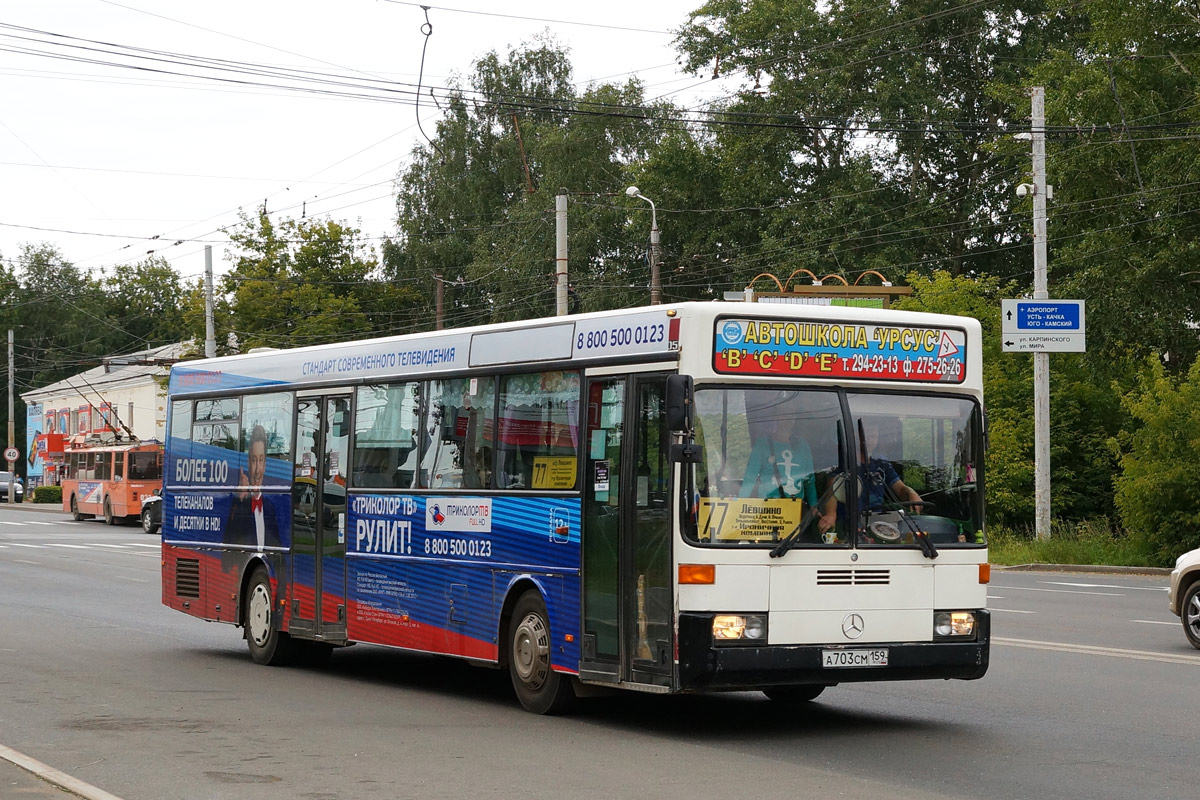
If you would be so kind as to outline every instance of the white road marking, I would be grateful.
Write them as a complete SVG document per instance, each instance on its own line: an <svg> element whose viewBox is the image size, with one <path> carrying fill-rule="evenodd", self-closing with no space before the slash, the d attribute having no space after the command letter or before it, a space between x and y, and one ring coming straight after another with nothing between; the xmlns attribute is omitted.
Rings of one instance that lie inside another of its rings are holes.
<svg viewBox="0 0 1200 800"><path fill-rule="evenodd" d="M1175 626L1181 624L1177 621L1173 622L1160 620L1149 620L1135 619L1130 621L1135 623L1154 624Z"/></svg>
<svg viewBox="0 0 1200 800"><path fill-rule="evenodd" d="M1005 599L1005 598L1001 596L987 595L987 599L990 600L1001 600Z"/></svg>
<svg viewBox="0 0 1200 800"><path fill-rule="evenodd" d="M1200 666L1200 656L1168 654L1123 649L1030 640L993 637L992 643L1034 649L1123 658L1137 660L1184 664Z"/></svg>
<svg viewBox="0 0 1200 800"><path fill-rule="evenodd" d="M130 546L152 548L157 550L161 550L161 543L147 543L133 542L129 544Z"/></svg>
<svg viewBox="0 0 1200 800"><path fill-rule="evenodd" d="M1118 593L1094 592L1057 589L1049 589L1029 587L1007 586L1002 587L1009 590L1016 590L1042 592L1078 594L1104 596L1115 596L1120 597L1125 595Z"/></svg>
<svg viewBox="0 0 1200 800"><path fill-rule="evenodd" d="M26 523L19 522L5 521L0 521L0 524L3 524L13 526L22 526Z"/></svg>
<svg viewBox="0 0 1200 800"><path fill-rule="evenodd" d="M14 559L14 562L40 566L40 562L33 561L21 559Z"/></svg>
<svg viewBox="0 0 1200 800"><path fill-rule="evenodd" d="M84 545L80 545L64 543L46 543L47 548L48 547L69 548L74 549L89 549L89 547Z"/></svg>
<svg viewBox="0 0 1200 800"><path fill-rule="evenodd" d="M45 545L23 543L19 542L10 542L10 545L13 546L24 547L36 549L45 549Z"/></svg>
<svg viewBox="0 0 1200 800"><path fill-rule="evenodd" d="M43 522L39 521L27 521L23 524L46 526L53 526L58 523Z"/></svg>
<svg viewBox="0 0 1200 800"><path fill-rule="evenodd" d="M1024 610L1004 609L992 607L988 606L988 611L998 611L1007 613L1028 614L1034 614L1039 613L1034 611Z"/></svg>
<svg viewBox="0 0 1200 800"><path fill-rule="evenodd" d="M1057 585L1084 588L1132 589L1159 592L1169 590L1166 586L1146 587L1084 583L1053 581L1040 581L1040 583L1051 585Z"/></svg>

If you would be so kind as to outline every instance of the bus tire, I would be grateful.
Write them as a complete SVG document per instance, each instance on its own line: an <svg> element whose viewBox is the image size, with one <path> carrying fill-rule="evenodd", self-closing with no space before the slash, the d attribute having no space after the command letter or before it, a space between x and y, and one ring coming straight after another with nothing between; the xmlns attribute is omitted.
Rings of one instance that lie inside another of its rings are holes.
<svg viewBox="0 0 1200 800"><path fill-rule="evenodd" d="M71 511L74 521L82 521L91 518L92 515L81 513L78 509L77 497L73 494L71 497L70 504Z"/></svg>
<svg viewBox="0 0 1200 800"><path fill-rule="evenodd" d="M569 710L576 698L569 677L553 670L551 666L552 640L548 616L543 602L537 590L528 590L518 599L511 618L508 659L510 677L521 705L528 711L538 714L557 714Z"/></svg>
<svg viewBox="0 0 1200 800"><path fill-rule="evenodd" d="M823 685L817 684L815 685L783 686L771 687L763 690L764 695L776 702L792 704L810 702L816 699L827 687Z"/></svg>
<svg viewBox="0 0 1200 800"><path fill-rule="evenodd" d="M141 519L141 525L144 532L150 535L156 534L159 529L159 524L153 520L152 509L147 507L142 510L140 517Z"/></svg>
<svg viewBox="0 0 1200 800"><path fill-rule="evenodd" d="M110 498L106 496L103 505L103 515L105 524L111 526L115 525L116 520L113 514L111 505Z"/></svg>
<svg viewBox="0 0 1200 800"><path fill-rule="evenodd" d="M258 566L251 575L245 595L243 614L245 636L251 657L255 663L270 666L282 666L292 662L295 654L296 644L287 633L278 630L273 614L274 604L269 576L264 566Z"/></svg>

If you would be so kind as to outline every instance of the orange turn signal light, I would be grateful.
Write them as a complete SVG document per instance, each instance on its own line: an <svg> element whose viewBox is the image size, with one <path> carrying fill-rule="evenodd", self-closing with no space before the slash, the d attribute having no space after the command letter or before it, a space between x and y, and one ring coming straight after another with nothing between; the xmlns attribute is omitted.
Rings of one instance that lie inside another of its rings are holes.
<svg viewBox="0 0 1200 800"><path fill-rule="evenodd" d="M715 565L709 564L680 564L678 568L678 579L680 584L715 584Z"/></svg>
<svg viewBox="0 0 1200 800"><path fill-rule="evenodd" d="M980 584L988 584L990 581L990 563L984 563L979 565L978 580Z"/></svg>

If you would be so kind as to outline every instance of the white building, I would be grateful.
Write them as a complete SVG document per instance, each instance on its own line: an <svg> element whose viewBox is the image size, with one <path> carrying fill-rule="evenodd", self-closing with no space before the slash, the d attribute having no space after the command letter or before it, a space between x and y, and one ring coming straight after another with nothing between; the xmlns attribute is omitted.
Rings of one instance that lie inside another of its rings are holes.
<svg viewBox="0 0 1200 800"><path fill-rule="evenodd" d="M62 433L68 442L81 444L87 439L108 438L110 429L124 435L126 427L138 439L163 441L165 436L166 408L166 379L171 363L180 358L184 344L173 344L106 359L106 363L44 387L20 394L29 409L39 406L37 431L30 430L30 440L37 433ZM35 416L32 409L27 418L30 425L34 424Z"/></svg>

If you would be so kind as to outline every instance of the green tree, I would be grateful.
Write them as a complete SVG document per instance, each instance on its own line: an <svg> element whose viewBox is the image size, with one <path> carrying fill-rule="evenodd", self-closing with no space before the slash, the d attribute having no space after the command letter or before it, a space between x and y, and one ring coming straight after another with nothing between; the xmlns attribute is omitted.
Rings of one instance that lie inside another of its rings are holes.
<svg viewBox="0 0 1200 800"><path fill-rule="evenodd" d="M1012 296L1015 287L993 278L953 277L945 272L929 277L909 275L914 295L897 303L901 309L970 316L980 321L982 332L984 389L989 435L986 477L989 519L1006 524L1029 524L1034 519L1033 402L1032 365L1030 356L1003 352L999 308L1001 299ZM1054 516L1070 519L1115 515L1114 482L1118 466L1109 441L1130 423L1128 413L1122 409L1120 397L1106 378L1091 371L1082 355L1061 354L1054 357L1051 387L1051 503Z"/></svg>
<svg viewBox="0 0 1200 800"><path fill-rule="evenodd" d="M666 107L656 107L635 115L623 110L644 103L642 88L636 81L575 89L567 53L547 40L500 55L492 52L477 61L467 84L453 91L431 145L415 149L411 166L399 177L397 241L386 252L390 274L409 280L431 301L437 275L443 280L447 326L551 315L555 307L555 196L562 187L570 194L568 216L570 280L581 309L611 308L645 302L649 271L645 263L649 223L644 204L624 198L622 191L630 182L630 165L643 161L662 133L652 118Z"/></svg>
<svg viewBox="0 0 1200 800"><path fill-rule="evenodd" d="M179 274L162 257L151 257L141 262L117 265L102 281L102 287L107 301L106 314L120 325L131 347L137 345L138 349L181 341L188 334L182 315L184 288Z"/></svg>
<svg viewBox="0 0 1200 800"><path fill-rule="evenodd" d="M801 2L790 0L711 0L693 13L677 41L689 69L735 77L740 89L722 109L715 138L723 177L721 203L751 223L746 231L727 227L733 239L724 249L740 251L747 276L766 269L782 276L798 268L856 275L867 269L906 267L927 274L943 269L955 275L994 271L1006 262L1000 247L1017 235L1007 212L1016 176L1015 151L997 146L1006 121L1022 118L1008 98L988 91L990 82L1015 83L1050 35L1040 2L965 3L950 7L940 0Z"/></svg>
<svg viewBox="0 0 1200 800"><path fill-rule="evenodd" d="M1116 482L1116 499L1123 523L1133 536L1143 542L1157 564L1169 566L1180 553L1200 546L1200 483L1195 476L1195 455L1200 446L1200 362L1192 366L1185 375L1172 379L1157 359L1150 358L1137 389L1126 396L1126 407L1141 426L1123 432L1113 439L1113 447L1119 453L1122 472Z"/></svg>
<svg viewBox="0 0 1200 800"><path fill-rule="evenodd" d="M228 233L241 252L233 258L233 270L222 277L222 291L227 296L229 329L239 348L297 346L398 333L397 321L418 299L412 289L384 278L373 248L364 241L359 230L331 220L274 220L261 211L256 216L242 215L242 225ZM188 318L195 331L195 294L193 290Z"/></svg>
<svg viewBox="0 0 1200 800"><path fill-rule="evenodd" d="M1061 12L1077 19L1077 32L1067 46L1054 47L1032 72L1029 83L1047 86L1046 118L1053 129L1048 146L1048 176L1056 191L1049 208L1052 294L1087 299L1089 362L1093 370L1119 377L1108 365L1125 365L1128 356L1165 355L1169 369L1182 375L1200 352L1200 343L1191 324L1200 312L1200 161L1193 135L1200 118L1195 101L1200 88L1200 29L1194 7L1160 0L1097 0L1086 4L1060 2Z"/></svg>

